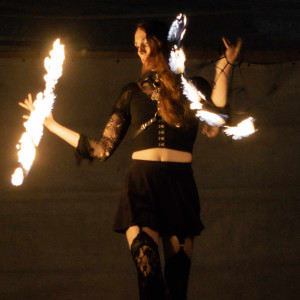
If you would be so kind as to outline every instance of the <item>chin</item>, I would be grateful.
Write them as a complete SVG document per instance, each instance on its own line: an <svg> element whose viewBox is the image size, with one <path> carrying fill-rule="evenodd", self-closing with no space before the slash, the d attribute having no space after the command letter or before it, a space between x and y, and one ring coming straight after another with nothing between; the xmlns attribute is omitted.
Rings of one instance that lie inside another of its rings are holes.
<svg viewBox="0 0 300 300"><path fill-rule="evenodd" d="M151 67L150 63L146 60L144 60L143 62L142 60L143 68L146 70L150 70L151 68Z"/></svg>

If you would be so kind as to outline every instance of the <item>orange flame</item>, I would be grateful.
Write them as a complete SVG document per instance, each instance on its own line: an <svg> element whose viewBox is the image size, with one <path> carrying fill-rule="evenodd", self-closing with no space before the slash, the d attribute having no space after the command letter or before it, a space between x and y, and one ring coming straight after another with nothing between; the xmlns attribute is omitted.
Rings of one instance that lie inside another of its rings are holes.
<svg viewBox="0 0 300 300"><path fill-rule="evenodd" d="M33 103L35 109L31 113L29 119L23 124L26 130L22 135L17 145L18 153L18 161L22 167L17 168L12 176L11 181L12 184L17 186L22 184L25 177L28 173L34 160L37 146L38 146L43 133L43 123L45 119L51 112L55 100L54 89L56 84L62 73L62 65L65 57L64 54L64 45L61 45L59 38L53 43L53 48L50 52L50 57L46 57L44 61L44 65L47 72L44 77L45 83L45 90L37 94L36 100Z"/></svg>
<svg viewBox="0 0 300 300"><path fill-rule="evenodd" d="M227 135L231 135L234 140L238 140L244 138L242 137L247 137L257 131L255 128L254 123L254 119L251 117L249 117L241 122L235 126L232 127L228 126L225 127L224 131Z"/></svg>

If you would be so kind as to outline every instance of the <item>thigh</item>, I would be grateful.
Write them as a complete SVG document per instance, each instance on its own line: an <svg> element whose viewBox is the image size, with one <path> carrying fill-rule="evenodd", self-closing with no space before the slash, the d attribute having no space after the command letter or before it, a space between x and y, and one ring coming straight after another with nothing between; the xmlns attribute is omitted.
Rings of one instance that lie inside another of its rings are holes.
<svg viewBox="0 0 300 300"><path fill-rule="evenodd" d="M180 244L178 237L175 235L167 238L163 238L163 244L165 260L166 259L170 258L179 252L181 247L183 247L183 249L186 254L190 259L192 255L193 241L194 237L186 237L183 244Z"/></svg>
<svg viewBox="0 0 300 300"><path fill-rule="evenodd" d="M156 231L155 231L148 227L144 227L140 228L139 226L135 225L129 227L126 232L126 235L129 247L130 248L133 241L139 233L141 229L142 230L145 231L156 243L157 244L158 244L159 238L159 233Z"/></svg>

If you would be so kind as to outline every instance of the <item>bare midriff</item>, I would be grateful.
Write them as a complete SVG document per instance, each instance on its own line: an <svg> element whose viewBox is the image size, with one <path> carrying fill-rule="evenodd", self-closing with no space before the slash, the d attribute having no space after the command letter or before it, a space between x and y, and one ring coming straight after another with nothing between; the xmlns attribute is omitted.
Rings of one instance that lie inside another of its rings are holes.
<svg viewBox="0 0 300 300"><path fill-rule="evenodd" d="M192 155L191 153L182 151L164 148L151 148L149 149L148 149L137 151L132 154L132 159L139 160L159 161L166 162L177 162L190 163L192 160Z"/></svg>

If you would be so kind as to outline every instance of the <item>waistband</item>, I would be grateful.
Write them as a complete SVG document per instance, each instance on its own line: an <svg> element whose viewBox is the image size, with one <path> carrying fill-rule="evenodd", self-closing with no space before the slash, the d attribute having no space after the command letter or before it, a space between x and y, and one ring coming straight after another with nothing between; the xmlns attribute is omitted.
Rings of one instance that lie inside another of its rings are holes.
<svg viewBox="0 0 300 300"><path fill-rule="evenodd" d="M136 167L146 167L161 168L181 170L191 170L192 168L192 163L181 162L155 161L145 160L141 160L133 159L131 162L131 166Z"/></svg>

